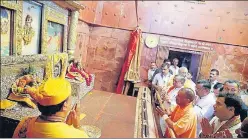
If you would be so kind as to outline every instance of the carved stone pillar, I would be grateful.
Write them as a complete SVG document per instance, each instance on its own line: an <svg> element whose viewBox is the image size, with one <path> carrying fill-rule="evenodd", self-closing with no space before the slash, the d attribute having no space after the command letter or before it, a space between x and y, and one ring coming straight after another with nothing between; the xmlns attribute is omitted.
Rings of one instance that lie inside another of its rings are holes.
<svg viewBox="0 0 248 139"><path fill-rule="evenodd" d="M72 11L71 15L70 26L68 40L68 53L69 59L73 58L75 47L76 49L76 45L77 29L78 19L79 15L79 11Z"/></svg>

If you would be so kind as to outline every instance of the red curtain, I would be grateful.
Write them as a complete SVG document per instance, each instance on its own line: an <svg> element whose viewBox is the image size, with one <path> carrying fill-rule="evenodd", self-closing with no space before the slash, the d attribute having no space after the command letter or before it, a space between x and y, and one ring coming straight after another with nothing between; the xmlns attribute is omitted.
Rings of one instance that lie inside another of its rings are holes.
<svg viewBox="0 0 248 139"><path fill-rule="evenodd" d="M124 83L124 79L125 75L128 70L132 59L135 53L136 49L137 45L138 47L140 36L141 30L139 29L137 29L132 32L131 33L128 49L126 57L124 63L122 67L121 73L119 78L117 88L116 87L116 92L117 94L121 94L122 92L123 87Z"/></svg>

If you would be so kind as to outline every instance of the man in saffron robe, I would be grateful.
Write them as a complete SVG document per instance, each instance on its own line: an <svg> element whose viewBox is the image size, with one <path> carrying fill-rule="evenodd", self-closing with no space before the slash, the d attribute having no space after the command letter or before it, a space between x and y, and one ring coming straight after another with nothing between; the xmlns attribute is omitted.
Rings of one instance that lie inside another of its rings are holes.
<svg viewBox="0 0 248 139"><path fill-rule="evenodd" d="M79 125L80 121L79 104L74 107L71 106L72 102L71 93L71 86L69 82L63 78L50 78L38 88L26 88L26 92L31 95L32 98L38 102L38 108L41 113L41 115L37 117L28 117L23 119L18 125L14 132L13 138L72 138L88 138L88 135L82 130L81 130Z"/></svg>
<svg viewBox="0 0 248 139"><path fill-rule="evenodd" d="M177 105L174 110L171 111L173 112L165 111L163 110L159 107L156 108L157 112L163 117L168 127L167 128L165 133L165 137L168 138L172 137L171 132L170 134L169 130L172 130L176 138L196 138L197 117L197 116L195 112L194 113L193 105L192 103L195 97L193 90L189 88L184 88L180 89L176 98L176 101Z"/></svg>
<svg viewBox="0 0 248 139"><path fill-rule="evenodd" d="M167 91L168 92L163 93L161 97L161 98L164 102L163 103L164 107L168 109L173 108L177 105L176 102L176 96L177 96L180 89L183 88L184 82L185 82L185 78L179 75L175 75L174 79L173 80L173 86L170 87ZM165 133L166 125L163 118L161 116L160 120L160 124L162 131L163 135Z"/></svg>

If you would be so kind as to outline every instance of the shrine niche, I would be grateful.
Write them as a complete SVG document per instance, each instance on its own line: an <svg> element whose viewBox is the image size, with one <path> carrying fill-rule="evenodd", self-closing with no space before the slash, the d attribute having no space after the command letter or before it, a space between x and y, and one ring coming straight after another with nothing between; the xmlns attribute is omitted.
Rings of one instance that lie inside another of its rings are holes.
<svg viewBox="0 0 248 139"><path fill-rule="evenodd" d="M47 49L47 53L49 54L58 53L63 51L63 25L58 24L53 22L48 21L48 32Z"/></svg>
<svg viewBox="0 0 248 139"><path fill-rule="evenodd" d="M23 41L22 48L22 55L39 54L40 52L40 45L41 33L40 28L41 30L42 16L42 5L36 2L30 1L23 1L23 12L22 27L23 25L22 32L23 33L22 36Z"/></svg>
<svg viewBox="0 0 248 139"><path fill-rule="evenodd" d="M1 1L1 29L1 38L3 37L4 41L1 40L1 95L0 103L1 121L7 121L2 123L2 125L8 125L8 127L14 126L15 127L18 122L25 117L30 116L36 116L40 114L35 103L25 92L24 88L28 86L33 87L39 86L41 82L51 77L65 76L68 63L68 44L75 45L77 24L78 16L78 10L83 7L74 2L63 2L61 3L67 6L66 8L51 1ZM94 74L88 87L84 81L84 85L74 82L72 84L72 103L81 98L93 89L94 81ZM12 137L14 128L2 130L0 137ZM68 39L68 31L70 31L70 39ZM70 15L70 20L70 28L68 25ZM33 71L32 74L26 71ZM73 50L72 46L69 50Z"/></svg>
<svg viewBox="0 0 248 139"><path fill-rule="evenodd" d="M8 56L10 52L11 39L10 37L11 29L10 31L11 27L11 21L12 23L11 16L11 11L5 8L0 7L2 8L0 8L1 12L1 55L4 56Z"/></svg>
<svg viewBox="0 0 248 139"><path fill-rule="evenodd" d="M68 55L65 53L60 53L62 54L58 54L48 55L48 58L46 66L46 72L45 79L47 79L51 77L57 77L61 75L65 76L66 69L67 67Z"/></svg>
<svg viewBox="0 0 248 139"><path fill-rule="evenodd" d="M42 28L42 32L44 35L42 41L42 48L41 53L46 54L52 54L64 52L67 52L67 47L68 21L68 11L63 10L58 7L58 6L54 4L54 5L50 7L48 6L44 7L44 13L45 18L44 23ZM48 3L48 1L44 1L44 3Z"/></svg>
<svg viewBox="0 0 248 139"><path fill-rule="evenodd" d="M9 33L10 34L5 34L10 39L7 39L2 42L2 39L1 39L1 52L2 53L3 48L5 49L5 52L8 53L6 51L10 51L8 55L1 55L1 57L3 56L7 56L10 54L13 55L21 55L22 47L22 43L21 45L22 40L21 35L22 37L22 18L23 4L22 6L23 1L17 1L13 2L9 1L0 1L1 5L1 27L2 30L2 27L6 29L3 32ZM5 41L8 41L6 46L10 47L10 49L7 48L5 47L2 47L3 45L2 44L3 43L6 43ZM5 32L7 28L6 27L10 28L10 31ZM4 11L6 12L2 12L2 9L8 9ZM5 17L6 18L2 18L2 13L3 15L4 13L3 17ZM10 19L8 21L8 23L6 19ZM1 37L2 38L2 32L2 31L1 32ZM6 13L7 11L7 15ZM6 23L3 23L4 22Z"/></svg>

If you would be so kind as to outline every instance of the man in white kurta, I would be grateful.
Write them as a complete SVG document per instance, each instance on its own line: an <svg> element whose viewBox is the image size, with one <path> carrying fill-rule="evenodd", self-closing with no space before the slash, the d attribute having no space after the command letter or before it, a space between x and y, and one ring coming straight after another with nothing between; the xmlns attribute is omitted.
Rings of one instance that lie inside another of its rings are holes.
<svg viewBox="0 0 248 139"><path fill-rule="evenodd" d="M162 65L162 72L159 73L155 75L154 80L153 78L152 83L153 87L160 87L162 88L168 83L171 76L170 72L169 74L169 69L168 65L164 64L166 65Z"/></svg>
<svg viewBox="0 0 248 139"><path fill-rule="evenodd" d="M173 65L172 65L169 67L170 69L173 73L173 75L177 75L179 71L179 67L178 66L179 60L176 58L174 58L173 61Z"/></svg>
<svg viewBox="0 0 248 139"><path fill-rule="evenodd" d="M201 125L202 131L199 136L199 137L204 138L237 138L237 133L236 135L235 130L240 128L241 126L241 122L240 117L242 106L242 100L237 95L228 93L222 93L217 96L216 103L214 106L214 112L215 118L214 116L210 122L209 121L209 120L205 118L202 118Z"/></svg>
<svg viewBox="0 0 248 139"><path fill-rule="evenodd" d="M215 95L214 93L210 93L210 90L211 86L209 81L205 80L200 80L197 82L196 89L196 93L198 97L194 106L194 111L196 112L197 116L197 135L199 135L201 128L200 123L202 118L204 117L208 119L209 121L212 116L213 116L214 110L213 106L214 106L216 99Z"/></svg>

